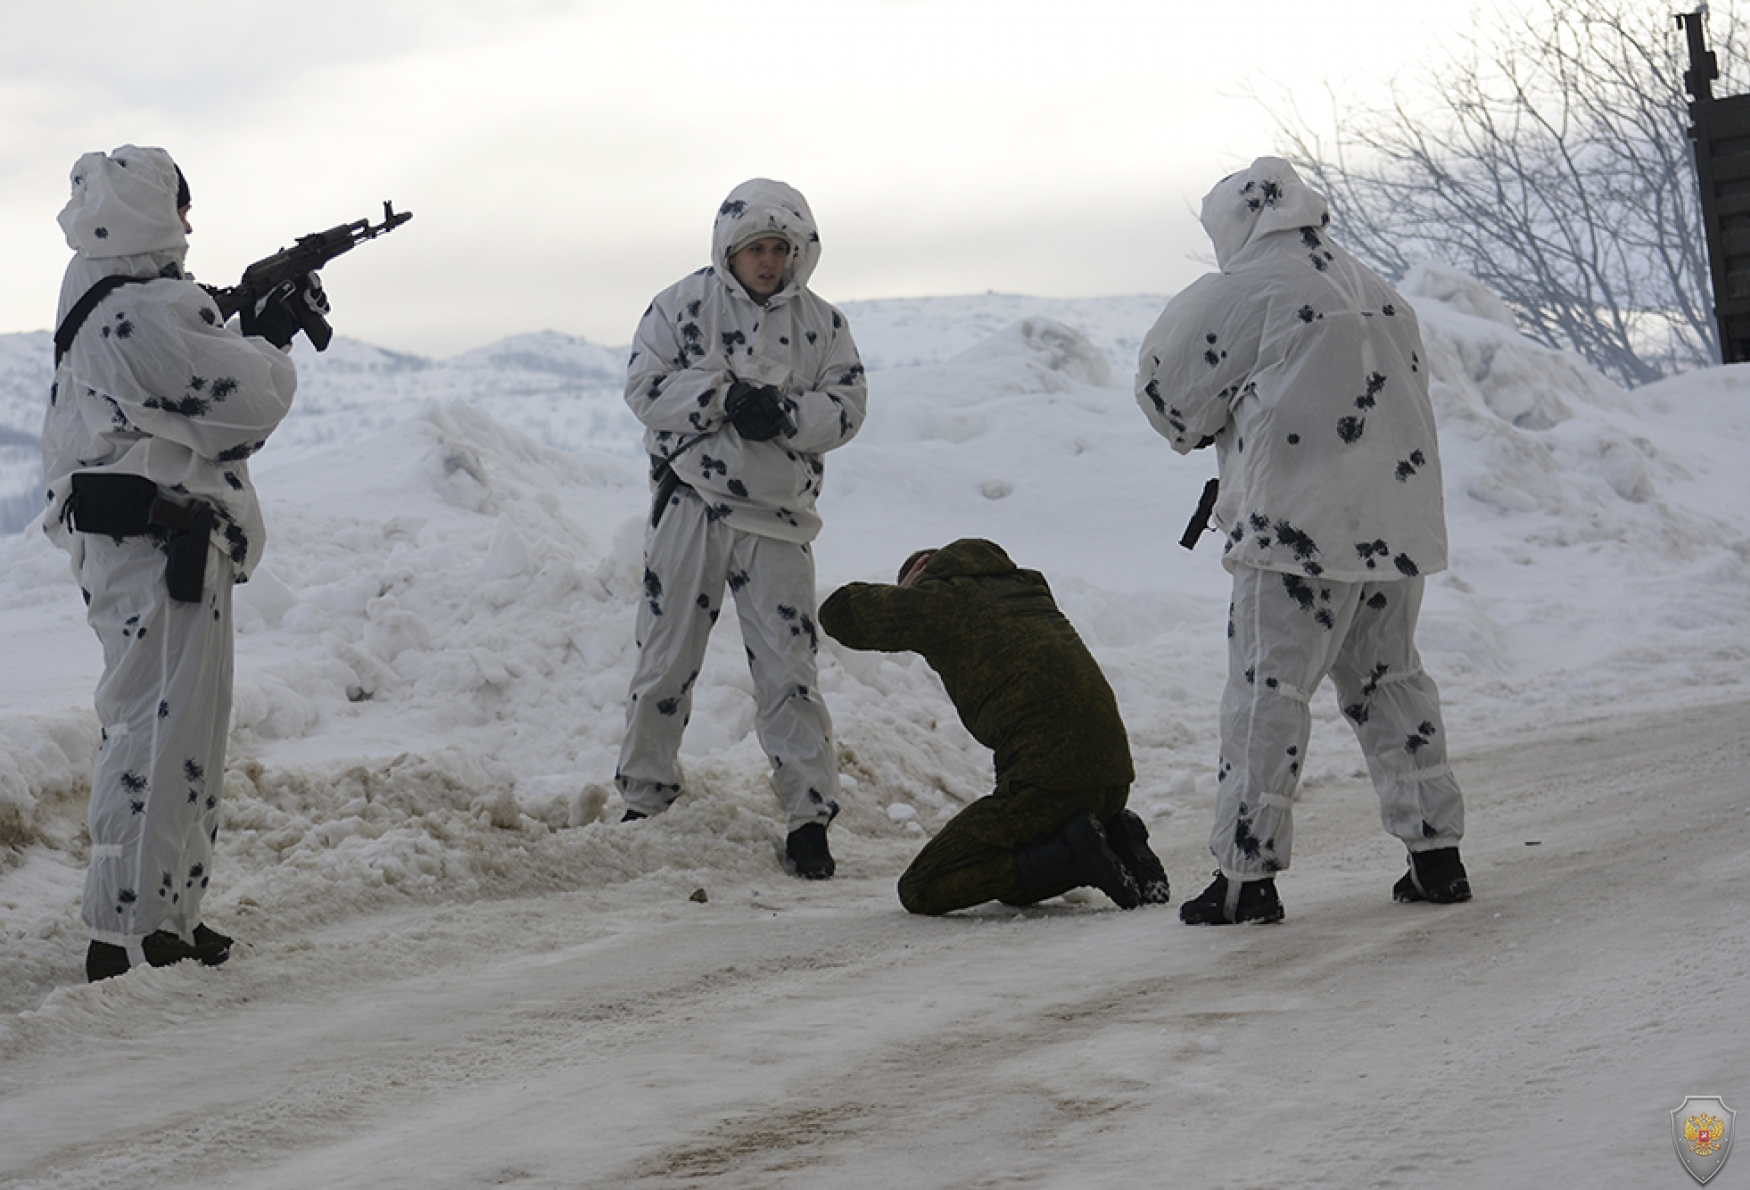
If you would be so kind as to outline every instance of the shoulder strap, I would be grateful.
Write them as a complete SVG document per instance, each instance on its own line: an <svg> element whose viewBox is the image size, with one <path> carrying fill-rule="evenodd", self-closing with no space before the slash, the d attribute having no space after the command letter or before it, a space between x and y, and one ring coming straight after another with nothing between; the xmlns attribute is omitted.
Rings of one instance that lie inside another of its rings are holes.
<svg viewBox="0 0 1750 1190"><path fill-rule="evenodd" d="M91 286L72 308L56 331L54 338L54 366L57 368L84 322L104 297L124 284L141 283L154 278L112 275L101 279Z"/></svg>

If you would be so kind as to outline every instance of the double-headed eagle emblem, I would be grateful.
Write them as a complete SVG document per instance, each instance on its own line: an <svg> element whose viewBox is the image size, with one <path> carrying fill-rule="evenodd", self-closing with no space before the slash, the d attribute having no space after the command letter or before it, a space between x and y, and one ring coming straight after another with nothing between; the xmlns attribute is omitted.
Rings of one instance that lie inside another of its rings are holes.
<svg viewBox="0 0 1750 1190"><path fill-rule="evenodd" d="M1711 1156L1721 1148L1724 1123L1720 1117L1701 1114L1688 1117L1683 1121L1683 1137L1691 1152L1698 1156Z"/></svg>

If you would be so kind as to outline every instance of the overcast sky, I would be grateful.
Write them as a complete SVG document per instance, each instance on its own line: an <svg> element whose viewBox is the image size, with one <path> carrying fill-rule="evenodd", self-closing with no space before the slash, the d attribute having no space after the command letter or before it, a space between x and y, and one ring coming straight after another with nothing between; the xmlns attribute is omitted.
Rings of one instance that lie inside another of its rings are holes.
<svg viewBox="0 0 1750 1190"><path fill-rule="evenodd" d="M405 227L334 262L325 273L338 332L390 348L441 358L519 332L552 329L622 346L654 293L708 261L710 221L724 194L750 176L780 177L807 195L822 231L823 254L813 287L831 301L994 291L1063 297L1174 292L1208 266L1193 211L1213 181L1276 147L1255 89L1323 108L1323 86L1376 87L1468 24L1469 3L1187 3L1180 0L760 0L475 0L32 2L0 0L0 227L9 274L0 292L0 332L48 329L68 251L55 221L77 155L130 143L166 147L185 169L195 197L190 269L216 284L300 234L380 213L384 198L416 215Z"/></svg>

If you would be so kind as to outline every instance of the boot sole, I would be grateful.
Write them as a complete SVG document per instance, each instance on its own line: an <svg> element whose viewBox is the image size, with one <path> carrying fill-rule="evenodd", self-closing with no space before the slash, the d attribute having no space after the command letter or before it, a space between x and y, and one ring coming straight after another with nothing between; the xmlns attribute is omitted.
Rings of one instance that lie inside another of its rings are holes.
<svg viewBox="0 0 1750 1190"><path fill-rule="evenodd" d="M1186 915L1184 905L1181 909L1181 920L1183 924L1201 926L1244 925L1264 925L1281 923L1285 918L1285 911L1282 906L1278 905L1267 911L1251 915L1242 915L1231 922L1223 916L1205 916L1200 914Z"/></svg>
<svg viewBox="0 0 1750 1190"><path fill-rule="evenodd" d="M1472 895L1467 880L1459 880L1444 888L1426 894L1405 876L1393 890L1393 900L1398 903L1456 904L1471 901Z"/></svg>

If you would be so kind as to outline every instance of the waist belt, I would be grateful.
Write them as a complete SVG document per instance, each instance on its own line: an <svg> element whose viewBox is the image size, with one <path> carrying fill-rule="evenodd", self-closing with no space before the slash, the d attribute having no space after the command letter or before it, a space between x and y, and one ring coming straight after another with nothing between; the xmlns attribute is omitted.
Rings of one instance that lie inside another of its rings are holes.
<svg viewBox="0 0 1750 1190"><path fill-rule="evenodd" d="M193 528L204 504L198 501L188 506L178 505L162 497L155 482L143 476L114 473L76 473L71 476L73 527L80 532L123 538L148 534L155 528L185 530Z"/></svg>
<svg viewBox="0 0 1750 1190"><path fill-rule="evenodd" d="M162 497L155 482L143 476L114 473L76 473L71 476L72 497L71 510L73 528L79 532L121 539L149 534L164 538L167 555L166 579L172 599L182 602L198 602L202 595L207 554L214 521L213 506L199 499L184 507Z"/></svg>

